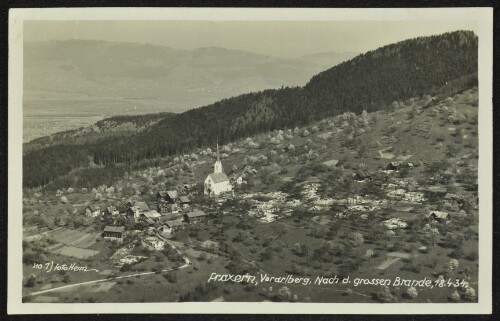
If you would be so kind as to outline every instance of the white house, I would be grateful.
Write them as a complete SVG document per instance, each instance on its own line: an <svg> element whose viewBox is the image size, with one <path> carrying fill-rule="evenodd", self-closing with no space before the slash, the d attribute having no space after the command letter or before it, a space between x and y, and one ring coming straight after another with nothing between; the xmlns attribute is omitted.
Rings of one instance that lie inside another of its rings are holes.
<svg viewBox="0 0 500 321"><path fill-rule="evenodd" d="M214 173L208 175L204 182L204 194L214 196L220 195L221 193L230 192L232 191L232 186L227 175L223 171L221 162L219 156L219 149L217 144L217 160L214 165Z"/></svg>

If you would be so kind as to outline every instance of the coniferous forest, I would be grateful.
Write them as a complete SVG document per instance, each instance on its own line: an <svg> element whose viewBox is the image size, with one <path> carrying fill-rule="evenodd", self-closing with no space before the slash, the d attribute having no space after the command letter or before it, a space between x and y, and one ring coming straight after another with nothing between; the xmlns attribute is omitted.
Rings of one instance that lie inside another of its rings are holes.
<svg viewBox="0 0 500 321"><path fill-rule="evenodd" d="M368 52L314 76L304 87L284 88L247 94L222 100L213 104L163 118L142 130L126 135L111 135L77 144L69 138L55 145L25 151L23 159L23 183L25 187L37 187L46 185L77 169L85 173L78 182L83 185L95 175L89 167L89 159L93 159L93 163L105 166L110 174L122 175L122 170L114 165L121 164L130 165L148 159L189 152L195 148L214 145L216 141L222 144L269 130L291 128L349 111L358 114L365 110L369 112L390 108L395 102L428 94L438 94L445 88L449 90L459 90L460 86L453 88L447 85L455 82L465 87L477 83L478 40L474 33L466 31L458 31L437 36L416 38L390 45ZM99 177L105 172L101 167Z"/></svg>

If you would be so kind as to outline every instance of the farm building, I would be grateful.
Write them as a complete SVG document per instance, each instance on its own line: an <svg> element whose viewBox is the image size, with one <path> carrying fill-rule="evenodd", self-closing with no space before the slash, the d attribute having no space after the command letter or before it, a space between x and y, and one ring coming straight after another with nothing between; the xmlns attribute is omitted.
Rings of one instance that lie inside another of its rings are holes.
<svg viewBox="0 0 500 321"><path fill-rule="evenodd" d="M179 203L185 207L190 205L191 203L191 199L190 201L189 197L185 196L180 196L179 199Z"/></svg>
<svg viewBox="0 0 500 321"><path fill-rule="evenodd" d="M223 171L222 164L219 157L219 149L217 144L217 160L214 165L214 173L208 175L204 182L204 194L212 196L216 196L226 192L232 192L232 186L227 175Z"/></svg>
<svg viewBox="0 0 500 321"><path fill-rule="evenodd" d="M181 229L183 229L182 228L184 224L181 218L176 220L174 220L165 222L164 226L162 227L163 231L169 232L170 233L175 232Z"/></svg>
<svg viewBox="0 0 500 321"><path fill-rule="evenodd" d="M401 167L401 163L399 162L391 162L387 165L386 169L389 170L397 170Z"/></svg>
<svg viewBox="0 0 500 321"><path fill-rule="evenodd" d="M206 218L206 214L203 211L199 210L197 211L191 212L184 215L184 221L190 223L195 223L203 220Z"/></svg>
<svg viewBox="0 0 500 321"><path fill-rule="evenodd" d="M179 197L177 191L173 190L169 190L171 191L159 191L157 194L157 198L158 202L164 201L165 202L169 204L174 204Z"/></svg>
<svg viewBox="0 0 500 321"><path fill-rule="evenodd" d="M109 206L105 208L102 212L103 215L118 215L119 213L119 212L116 208L115 206Z"/></svg>
<svg viewBox="0 0 500 321"><path fill-rule="evenodd" d="M141 217L143 217L155 220L156 219L160 218L162 216L155 210L151 210L141 213Z"/></svg>
<svg viewBox="0 0 500 321"><path fill-rule="evenodd" d="M123 236L125 229L125 227L121 226L106 226L104 230L102 235L105 239L109 239L121 241L123 240Z"/></svg>
<svg viewBox="0 0 500 321"><path fill-rule="evenodd" d="M93 205L89 205L84 209L83 213L86 217L91 218L93 218L98 216L101 214L101 210L100 207Z"/></svg>
<svg viewBox="0 0 500 321"><path fill-rule="evenodd" d="M428 216L431 219L438 221L444 221L448 219L449 218L449 214L447 212L437 211L431 211Z"/></svg>

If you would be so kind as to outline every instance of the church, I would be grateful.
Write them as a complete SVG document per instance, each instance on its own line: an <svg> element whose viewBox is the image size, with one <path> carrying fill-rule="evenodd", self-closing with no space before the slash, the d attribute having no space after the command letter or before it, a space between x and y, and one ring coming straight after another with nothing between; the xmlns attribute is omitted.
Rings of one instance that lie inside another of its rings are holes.
<svg viewBox="0 0 500 321"><path fill-rule="evenodd" d="M219 157L219 148L217 143L217 159L214 165L214 172L208 175L204 182L204 194L212 196L217 196L223 193L232 191L232 187L227 176L223 171L222 164Z"/></svg>

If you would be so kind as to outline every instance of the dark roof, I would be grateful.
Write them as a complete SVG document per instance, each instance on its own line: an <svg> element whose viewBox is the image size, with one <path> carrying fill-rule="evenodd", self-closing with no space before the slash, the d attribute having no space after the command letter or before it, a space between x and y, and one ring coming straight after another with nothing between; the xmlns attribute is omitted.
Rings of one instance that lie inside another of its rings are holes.
<svg viewBox="0 0 500 321"><path fill-rule="evenodd" d="M116 210L120 213L126 212L127 208L127 207L123 205L118 205L120 206L116 206Z"/></svg>
<svg viewBox="0 0 500 321"><path fill-rule="evenodd" d="M229 180L226 174L221 172L219 173L213 173L208 175L208 177L210 177L215 184L224 182Z"/></svg>
<svg viewBox="0 0 500 321"><path fill-rule="evenodd" d="M189 203L191 202L189 198L186 196L183 196L179 197L179 199L181 203Z"/></svg>
<svg viewBox="0 0 500 321"><path fill-rule="evenodd" d="M123 233L125 231L125 227L123 226L106 226L104 230L104 232L114 232Z"/></svg>
<svg viewBox="0 0 500 321"><path fill-rule="evenodd" d="M197 211L192 212L185 214L189 217L187 218L194 218L199 217L206 216L206 215L203 211L199 210Z"/></svg>

